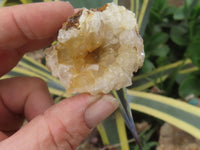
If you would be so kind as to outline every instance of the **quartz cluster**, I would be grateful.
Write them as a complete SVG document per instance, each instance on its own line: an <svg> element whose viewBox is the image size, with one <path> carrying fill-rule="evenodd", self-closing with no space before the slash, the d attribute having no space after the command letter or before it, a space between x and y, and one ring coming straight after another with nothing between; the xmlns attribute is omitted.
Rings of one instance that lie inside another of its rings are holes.
<svg viewBox="0 0 200 150"><path fill-rule="evenodd" d="M136 72L143 64L144 58L143 41L138 32L138 29L135 14L122 6L119 6L113 3L109 3L102 7L97 9L89 9L84 8L68 19L59 31L57 42L56 44L50 47L45 50L47 66L51 71L53 75L59 78L61 82L66 86L66 94L85 93L89 93L93 95L103 93L108 93L112 90L117 90L123 87L126 87L132 84L133 72Z"/></svg>

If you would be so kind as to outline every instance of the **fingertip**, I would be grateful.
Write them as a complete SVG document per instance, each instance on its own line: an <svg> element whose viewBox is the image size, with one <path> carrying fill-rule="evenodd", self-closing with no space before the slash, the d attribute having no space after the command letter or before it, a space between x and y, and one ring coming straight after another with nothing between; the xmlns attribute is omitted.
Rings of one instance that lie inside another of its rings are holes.
<svg viewBox="0 0 200 150"><path fill-rule="evenodd" d="M28 21L29 28L33 33L32 37L29 37L29 39L43 39L55 36L55 35L62 26L63 23L67 21L68 18L74 14L74 9L72 5L68 2L57 1L55 2L50 2L38 3L38 6L34 6L37 11L38 11L36 17L34 14L30 13L31 15L26 17ZM30 16L35 17L33 22L30 17L30 19L29 19ZM33 11L34 9L34 8L32 9Z"/></svg>
<svg viewBox="0 0 200 150"><path fill-rule="evenodd" d="M62 2L59 1L55 2L44 2L31 4L19 5L15 6L7 7L1 10L0 19L4 21L0 23L0 27L3 29L1 33L0 40L1 45L0 46L1 49L17 49L23 46L27 43L31 41L45 39L55 36L59 29L66 20L67 22L67 18L74 14L74 9L72 5L68 2ZM37 45L36 41L34 44Z"/></svg>
<svg viewBox="0 0 200 150"><path fill-rule="evenodd" d="M65 16L67 18L75 13L75 10L70 2L58 1L54 2L44 2L46 3L44 4L49 3L49 5L53 5L53 7L61 8L58 10L63 13Z"/></svg>

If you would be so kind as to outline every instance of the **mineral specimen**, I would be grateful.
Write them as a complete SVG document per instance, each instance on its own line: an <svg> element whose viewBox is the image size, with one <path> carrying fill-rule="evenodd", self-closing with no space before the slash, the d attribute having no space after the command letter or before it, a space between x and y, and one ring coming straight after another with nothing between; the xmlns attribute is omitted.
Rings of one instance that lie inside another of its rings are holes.
<svg viewBox="0 0 200 150"><path fill-rule="evenodd" d="M93 95L101 93L107 93L113 90L117 90L123 87L126 87L132 84L132 80L133 72L136 72L143 64L144 58L143 41L138 32L138 29L135 14L122 6L119 6L113 3L109 3L100 8L88 10L89 9L84 8L67 20L59 31L57 43L51 47L45 50L47 66L48 66L54 76L59 77L60 81L66 86L66 93L69 94L81 93L85 92Z"/></svg>

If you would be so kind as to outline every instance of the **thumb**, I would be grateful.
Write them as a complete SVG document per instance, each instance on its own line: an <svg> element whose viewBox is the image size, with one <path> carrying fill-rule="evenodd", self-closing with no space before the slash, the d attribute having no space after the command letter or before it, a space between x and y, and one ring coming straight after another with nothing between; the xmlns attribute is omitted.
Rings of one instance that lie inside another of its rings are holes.
<svg viewBox="0 0 200 150"><path fill-rule="evenodd" d="M9 150L34 150L38 149L43 150L74 150L96 125L110 115L117 108L119 103L111 96L107 95L99 96L101 95L96 96L92 96L88 94L82 94L66 99L55 105L51 107L46 111L42 114L36 117L30 122L12 136L8 138L0 143L0 149Z"/></svg>

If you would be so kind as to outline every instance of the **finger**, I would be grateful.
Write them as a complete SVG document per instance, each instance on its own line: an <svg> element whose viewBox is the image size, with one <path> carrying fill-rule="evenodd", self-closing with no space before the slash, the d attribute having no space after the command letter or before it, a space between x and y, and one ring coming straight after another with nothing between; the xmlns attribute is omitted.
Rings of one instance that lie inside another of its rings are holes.
<svg viewBox="0 0 200 150"><path fill-rule="evenodd" d="M21 47L25 48L21 50L19 51L26 51L26 47L24 47L29 41L36 40L46 39L54 37L64 21L66 21L68 17L72 15L74 12L73 7L69 4L71 3L63 2L48 2L44 3L40 3L21 5L9 7L1 8L0 11L0 20L2 20L0 23L1 34L0 37L0 49L17 49ZM38 43L32 43L32 45L36 44Z"/></svg>
<svg viewBox="0 0 200 150"><path fill-rule="evenodd" d="M43 114L35 118L28 124L12 136L9 138L1 142L0 149L13 149L15 146L15 149L19 149L23 150L27 149L32 150L38 149L47 150L62 150L60 149L74 150L80 143L98 123L110 115L118 106L118 102L112 97L107 95L103 96L91 96L87 94L81 94L62 101L59 103L53 106L49 109Z"/></svg>
<svg viewBox="0 0 200 150"><path fill-rule="evenodd" d="M22 57L24 55L21 53L16 52L18 51L8 50L0 50L0 77L4 74L10 71L18 62ZM30 50L31 49L36 49L39 47L37 46L44 47L45 47L47 43L50 45L52 41L52 39L45 39L41 40L35 40L27 42L27 45L23 46ZM38 44L33 44L36 43ZM22 48L23 50L23 47Z"/></svg>
<svg viewBox="0 0 200 150"><path fill-rule="evenodd" d="M48 91L48 90L47 86L45 82L38 78L22 77L18 77L9 79L1 80L0 83L0 130L6 132L10 132L18 130L21 126L23 122L24 118L24 116L29 120L30 120L39 114L43 112L53 104L53 101Z"/></svg>
<svg viewBox="0 0 200 150"><path fill-rule="evenodd" d="M6 73L13 67L14 67L21 58L25 52L39 49L49 45L55 38L58 30L62 25L62 23L66 21L68 17L72 15L74 12L73 8L70 3L64 2L47 2L43 3L38 3L22 5L14 6L10 7L0 8L0 49L0 76Z"/></svg>
<svg viewBox="0 0 200 150"><path fill-rule="evenodd" d="M3 139L4 141L7 137L8 139L8 136L2 132L0 130L0 143Z"/></svg>

